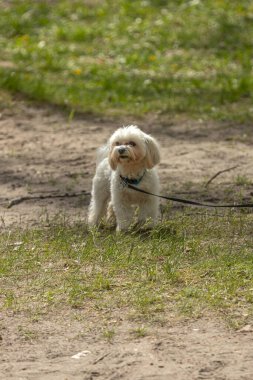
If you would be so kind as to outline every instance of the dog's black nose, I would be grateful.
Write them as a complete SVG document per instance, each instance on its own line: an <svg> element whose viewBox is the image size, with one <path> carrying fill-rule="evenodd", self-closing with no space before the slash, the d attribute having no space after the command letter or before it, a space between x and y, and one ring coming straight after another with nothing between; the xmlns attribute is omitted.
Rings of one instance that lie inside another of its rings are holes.
<svg viewBox="0 0 253 380"><path fill-rule="evenodd" d="M123 154L126 150L126 148L122 147L120 148L118 148L118 150L119 154Z"/></svg>

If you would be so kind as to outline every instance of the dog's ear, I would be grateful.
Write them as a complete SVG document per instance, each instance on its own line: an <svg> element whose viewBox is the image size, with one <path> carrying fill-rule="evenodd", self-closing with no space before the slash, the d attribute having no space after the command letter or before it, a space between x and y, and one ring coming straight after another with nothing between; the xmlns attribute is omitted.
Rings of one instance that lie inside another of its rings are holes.
<svg viewBox="0 0 253 380"><path fill-rule="evenodd" d="M147 168L150 169L152 168L160 162L160 149L158 144L155 139L148 135L145 136L146 150L146 154L145 163Z"/></svg>
<svg viewBox="0 0 253 380"><path fill-rule="evenodd" d="M116 159L115 160L115 155L113 155L113 151L114 150L110 149L108 158L109 164L112 170L116 170L118 163Z"/></svg>

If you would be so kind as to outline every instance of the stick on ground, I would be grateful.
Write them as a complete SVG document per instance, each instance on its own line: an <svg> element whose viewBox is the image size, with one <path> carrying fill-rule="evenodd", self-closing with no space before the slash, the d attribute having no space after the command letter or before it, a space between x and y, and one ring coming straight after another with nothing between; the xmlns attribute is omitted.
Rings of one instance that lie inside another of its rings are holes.
<svg viewBox="0 0 253 380"><path fill-rule="evenodd" d="M73 197L77 197L83 195L90 195L90 193L85 191L80 191L82 192L72 193L56 194L52 194L33 196L25 196L17 198L14 199L9 201L7 208L10 208L14 206L15 205L19 204L28 200L37 200L51 198L58 198Z"/></svg>
<svg viewBox="0 0 253 380"><path fill-rule="evenodd" d="M239 165L229 168L219 171L213 176L209 179L205 185L205 187L208 187L213 180L221 174L235 169L239 167Z"/></svg>

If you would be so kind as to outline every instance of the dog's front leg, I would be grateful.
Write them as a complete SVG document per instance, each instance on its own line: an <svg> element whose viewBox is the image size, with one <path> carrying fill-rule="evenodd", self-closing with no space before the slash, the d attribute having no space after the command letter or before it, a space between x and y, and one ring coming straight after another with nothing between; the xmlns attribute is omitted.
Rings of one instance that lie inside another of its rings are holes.
<svg viewBox="0 0 253 380"><path fill-rule="evenodd" d="M139 224L143 225L147 223L147 227L152 227L157 223L159 215L159 200L155 198L154 199L150 199L148 202L144 202L140 205L139 209L139 213L138 220Z"/></svg>
<svg viewBox="0 0 253 380"><path fill-rule="evenodd" d="M117 225L116 230L119 231L127 231L130 227L132 223L133 219L133 212L126 208L125 208L120 211L121 212L116 213L116 219Z"/></svg>
<svg viewBox="0 0 253 380"><path fill-rule="evenodd" d="M123 231L128 230L131 225L133 221L134 213L134 211L130 204L125 200L123 196L118 195L118 196L113 197L112 202L114 211L116 218L117 227L116 230L119 231Z"/></svg>

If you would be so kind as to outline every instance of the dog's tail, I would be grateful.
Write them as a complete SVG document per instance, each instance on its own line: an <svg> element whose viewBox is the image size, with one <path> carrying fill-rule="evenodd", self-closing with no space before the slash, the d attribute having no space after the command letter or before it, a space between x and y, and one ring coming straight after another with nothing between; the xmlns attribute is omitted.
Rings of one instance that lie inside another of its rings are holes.
<svg viewBox="0 0 253 380"><path fill-rule="evenodd" d="M107 145L105 145L101 147L97 150L97 154L96 165L98 166L100 162L104 160L107 156L108 158L109 149Z"/></svg>

